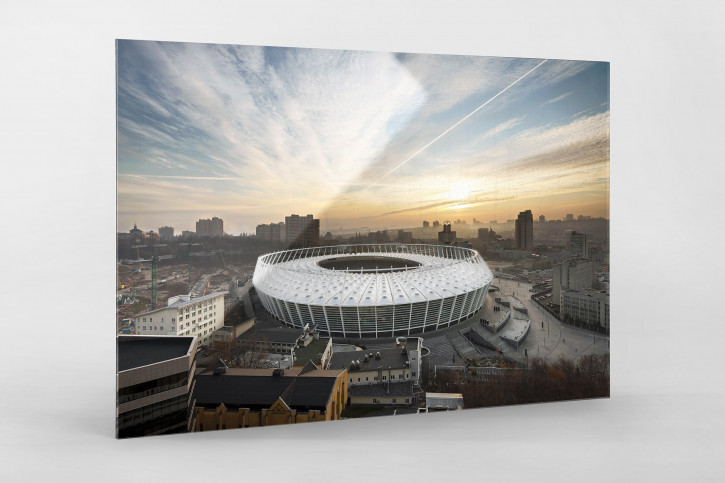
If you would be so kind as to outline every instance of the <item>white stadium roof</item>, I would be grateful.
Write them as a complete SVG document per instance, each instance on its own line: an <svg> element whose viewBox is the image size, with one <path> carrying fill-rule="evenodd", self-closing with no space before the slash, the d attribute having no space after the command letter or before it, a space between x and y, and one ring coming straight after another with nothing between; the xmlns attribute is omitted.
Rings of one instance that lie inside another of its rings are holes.
<svg viewBox="0 0 725 483"><path fill-rule="evenodd" d="M289 302L310 305L353 307L407 304L462 295L489 284L494 277L477 251L459 247L436 245L371 245L356 247L355 256L378 257L412 260L421 266L380 271L368 270L351 271L326 269L317 264L321 261L352 254L344 251L346 247L325 247L272 253L259 258L254 275L254 285L268 295ZM294 253L305 258L285 258L285 253Z"/></svg>

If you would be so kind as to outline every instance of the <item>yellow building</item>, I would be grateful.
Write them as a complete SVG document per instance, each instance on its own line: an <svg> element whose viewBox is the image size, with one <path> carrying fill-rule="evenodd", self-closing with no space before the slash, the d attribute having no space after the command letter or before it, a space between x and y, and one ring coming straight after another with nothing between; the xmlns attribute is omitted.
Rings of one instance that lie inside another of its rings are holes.
<svg viewBox="0 0 725 483"><path fill-rule="evenodd" d="M212 370L198 374L195 392L196 404L195 412L196 416L195 431L203 431L335 420L339 418L348 398L347 370L322 370L309 362L305 367L293 369L272 369L229 368L222 364Z"/></svg>

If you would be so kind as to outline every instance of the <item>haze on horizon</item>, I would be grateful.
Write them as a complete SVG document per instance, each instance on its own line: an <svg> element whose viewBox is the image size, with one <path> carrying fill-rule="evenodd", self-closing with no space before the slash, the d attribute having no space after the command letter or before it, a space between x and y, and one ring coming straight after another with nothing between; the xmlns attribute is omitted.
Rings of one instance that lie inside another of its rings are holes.
<svg viewBox="0 0 725 483"><path fill-rule="evenodd" d="M466 219L506 221L527 208L552 220L570 213L609 217L609 64L600 62L390 53L118 40L117 49L118 88L117 231L126 232L136 223L146 231L166 225L193 231L196 219L222 217L226 233L254 232L257 224L282 221L286 215L312 213L321 220L321 231L365 226L371 229L420 226L422 221Z"/></svg>

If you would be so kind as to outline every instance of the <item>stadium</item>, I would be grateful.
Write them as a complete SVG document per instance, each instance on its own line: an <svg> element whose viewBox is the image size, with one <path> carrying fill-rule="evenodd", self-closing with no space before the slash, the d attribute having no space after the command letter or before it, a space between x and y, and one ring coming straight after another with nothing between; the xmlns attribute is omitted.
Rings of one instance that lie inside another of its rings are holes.
<svg viewBox="0 0 725 483"><path fill-rule="evenodd" d="M315 326L318 331L333 336L350 338L407 336L448 327L468 318L483 306L493 275L478 252L468 248L446 245L419 245L377 244L373 245L347 245L294 249L265 254L258 258L253 278L253 283L264 307L280 322L293 327Z"/></svg>

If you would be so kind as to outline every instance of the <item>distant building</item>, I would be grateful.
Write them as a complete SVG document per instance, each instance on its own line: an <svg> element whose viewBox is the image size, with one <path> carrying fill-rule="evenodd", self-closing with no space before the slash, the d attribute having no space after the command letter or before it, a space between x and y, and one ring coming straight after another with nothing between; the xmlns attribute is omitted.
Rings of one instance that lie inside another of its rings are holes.
<svg viewBox="0 0 725 483"><path fill-rule="evenodd" d="M479 228L478 231L478 239L485 243L489 242L489 229L487 228Z"/></svg>
<svg viewBox="0 0 725 483"><path fill-rule="evenodd" d="M431 224L427 221L423 221L423 225L421 225L425 228L428 228L430 225Z"/></svg>
<svg viewBox="0 0 725 483"><path fill-rule="evenodd" d="M285 217L285 240L289 245L297 247L311 247L319 245L320 235L320 226L319 219L315 219L312 214L308 214L305 218L295 214Z"/></svg>
<svg viewBox="0 0 725 483"><path fill-rule="evenodd" d="M260 240L271 241L271 226L267 224L261 224L256 226L256 235Z"/></svg>
<svg viewBox="0 0 725 483"><path fill-rule="evenodd" d="M434 228L440 226L440 224L437 220L435 221L434 221L432 225Z"/></svg>
<svg viewBox="0 0 725 483"><path fill-rule="evenodd" d="M531 210L527 210L523 212L520 212L515 223L515 227L516 249L530 251L533 249L533 216Z"/></svg>
<svg viewBox="0 0 725 483"><path fill-rule="evenodd" d="M552 271L552 301L554 304L561 305L561 294L567 290L582 290L591 288L592 284L593 270L593 265L591 261L580 259L572 259L553 266Z"/></svg>
<svg viewBox="0 0 725 483"><path fill-rule="evenodd" d="M139 229L138 230L137 224L134 224L134 227L128 232L133 236L139 236L143 235L143 231Z"/></svg>
<svg viewBox="0 0 725 483"><path fill-rule="evenodd" d="M546 222L546 218L543 214L539 216L539 222Z"/></svg>
<svg viewBox="0 0 725 483"><path fill-rule="evenodd" d="M498 223L497 220L491 220L490 219L489 224L496 224Z"/></svg>
<svg viewBox="0 0 725 483"><path fill-rule="evenodd" d="M160 227L158 231L159 233L160 239L163 241L169 241L173 239L174 235L174 229L173 227L163 226L165 227Z"/></svg>
<svg viewBox="0 0 725 483"><path fill-rule="evenodd" d="M610 325L610 317L609 294L603 290L601 291L589 289L583 290L570 290L562 291L561 300L561 316L564 321L576 322L590 326L597 326L602 328L609 329Z"/></svg>
<svg viewBox="0 0 725 483"><path fill-rule="evenodd" d="M213 217L212 219L201 219L196 222L196 234L200 236L218 237L222 237L224 233L223 230L223 220L217 217Z"/></svg>
<svg viewBox="0 0 725 483"><path fill-rule="evenodd" d="M586 234L580 233L573 231L569 237L570 255L571 258L589 259L588 241L588 237Z"/></svg>
<svg viewBox="0 0 725 483"><path fill-rule="evenodd" d="M116 436L120 438L189 432L193 429L194 421L192 393L194 386L195 359L198 337L181 337L121 335L117 337L117 381Z"/></svg>
<svg viewBox="0 0 725 483"><path fill-rule="evenodd" d="M136 333L140 335L198 336L199 344L208 344L213 340L212 333L224 325L224 314L225 310L224 297L228 292L217 292L200 297L192 297L188 295L181 295L169 298L167 306L161 308L136 315L131 319L136 328Z"/></svg>
<svg viewBox="0 0 725 483"><path fill-rule="evenodd" d="M453 244L456 240L456 231L451 231L451 225L449 221L445 221L443 225L443 231L438 233L438 244Z"/></svg>
<svg viewBox="0 0 725 483"><path fill-rule="evenodd" d="M565 221L574 221L574 215L572 214L566 214Z"/></svg>
<svg viewBox="0 0 725 483"><path fill-rule="evenodd" d="M407 232L403 230L399 230L398 233L398 242L403 243L412 243L413 241L413 236L412 232Z"/></svg>
<svg viewBox="0 0 725 483"><path fill-rule="evenodd" d="M285 241L285 222L281 222L277 223L270 223L270 232L271 240L277 242L281 242Z"/></svg>
<svg viewBox="0 0 725 483"><path fill-rule="evenodd" d="M187 239L195 235L195 233L191 231L187 230L182 230L181 236L183 237L181 238Z"/></svg>
<svg viewBox="0 0 725 483"><path fill-rule="evenodd" d="M253 369L228 367L220 361L217 365L197 375L194 395L196 399L195 412L195 431L212 431L216 430L339 420L348 400L347 370L320 370L311 362L300 369Z"/></svg>

